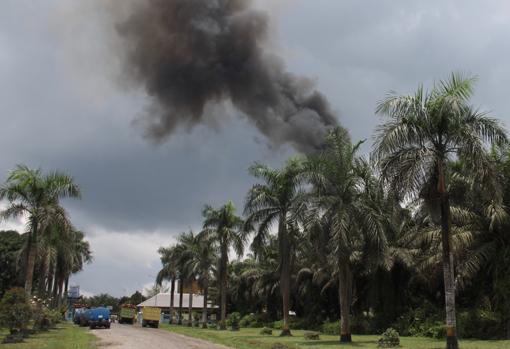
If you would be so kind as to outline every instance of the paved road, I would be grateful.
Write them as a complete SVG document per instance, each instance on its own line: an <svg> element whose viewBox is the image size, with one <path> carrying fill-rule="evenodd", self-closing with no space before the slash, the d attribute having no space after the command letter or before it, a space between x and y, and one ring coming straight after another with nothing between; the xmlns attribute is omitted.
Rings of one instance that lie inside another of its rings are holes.
<svg viewBox="0 0 510 349"><path fill-rule="evenodd" d="M230 349L224 346L214 344L197 339L187 337L163 330L148 328L144 328L137 326L128 325L112 324L111 329L100 329L92 330L93 334L100 338L99 348L128 349Z"/></svg>

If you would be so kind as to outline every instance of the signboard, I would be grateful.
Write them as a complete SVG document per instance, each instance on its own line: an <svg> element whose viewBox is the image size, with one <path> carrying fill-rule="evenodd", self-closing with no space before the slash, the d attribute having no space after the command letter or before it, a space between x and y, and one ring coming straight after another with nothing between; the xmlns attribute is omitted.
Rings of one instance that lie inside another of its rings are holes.
<svg viewBox="0 0 510 349"><path fill-rule="evenodd" d="M70 286L68 293L68 298L72 298L76 299L80 297L80 290L79 286Z"/></svg>

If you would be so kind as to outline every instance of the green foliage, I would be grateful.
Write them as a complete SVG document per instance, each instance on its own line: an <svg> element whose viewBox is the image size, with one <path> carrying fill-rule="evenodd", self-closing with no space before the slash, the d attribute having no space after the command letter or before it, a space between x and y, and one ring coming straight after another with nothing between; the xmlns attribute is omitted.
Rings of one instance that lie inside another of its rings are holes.
<svg viewBox="0 0 510 349"><path fill-rule="evenodd" d="M15 334L26 330L32 315L32 309L24 289L20 288L12 288L5 293L0 303L0 324L8 328L11 334Z"/></svg>
<svg viewBox="0 0 510 349"><path fill-rule="evenodd" d="M311 331L306 331L305 330L304 335L305 340L320 340L320 336L319 332Z"/></svg>
<svg viewBox="0 0 510 349"><path fill-rule="evenodd" d="M0 231L0 296L1 298L6 290L15 286L20 286L20 281L19 274L17 271L17 262L18 252L22 246L24 238L15 231Z"/></svg>
<svg viewBox="0 0 510 349"><path fill-rule="evenodd" d="M227 318L227 326L231 327L231 330L234 331L238 331L240 328L240 320L241 318L240 313L236 312L232 312L234 313L230 313Z"/></svg>
<svg viewBox="0 0 510 349"><path fill-rule="evenodd" d="M325 322L321 327L321 332L328 335L339 335L340 333L340 320L333 322Z"/></svg>
<svg viewBox="0 0 510 349"><path fill-rule="evenodd" d="M264 317L259 314L249 314L244 316L243 316L240 321L240 327L245 328L260 328L264 326Z"/></svg>
<svg viewBox="0 0 510 349"><path fill-rule="evenodd" d="M499 338L504 338L505 330L505 324L500 315L492 311L486 310L475 309L468 311L460 312L458 315L458 329L459 335L463 338L496 339Z"/></svg>
<svg viewBox="0 0 510 349"><path fill-rule="evenodd" d="M400 346L400 341L399 334L396 330L392 328L388 328L382 335L378 342L378 347L387 348Z"/></svg>
<svg viewBox="0 0 510 349"><path fill-rule="evenodd" d="M272 329L270 328L265 327L261 329L260 334L263 335L271 336L272 334Z"/></svg>
<svg viewBox="0 0 510 349"><path fill-rule="evenodd" d="M102 294L96 295L85 299L85 303L90 307L106 307L110 306L113 308L112 311L114 313L118 313L120 309L119 299L108 294L104 293ZM139 304L137 303L132 303L135 304Z"/></svg>

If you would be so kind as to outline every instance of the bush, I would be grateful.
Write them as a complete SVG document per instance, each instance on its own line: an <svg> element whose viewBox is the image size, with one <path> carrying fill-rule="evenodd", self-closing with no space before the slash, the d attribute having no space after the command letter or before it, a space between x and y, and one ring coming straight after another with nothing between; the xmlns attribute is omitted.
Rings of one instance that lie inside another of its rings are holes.
<svg viewBox="0 0 510 349"><path fill-rule="evenodd" d="M264 322L263 315L259 314L250 314L243 316L240 321L240 327L245 328L260 328L264 326Z"/></svg>
<svg viewBox="0 0 510 349"><path fill-rule="evenodd" d="M24 289L20 288L14 288L7 291L0 302L0 324L8 328L11 335L15 336L19 333L25 332L32 315L32 309Z"/></svg>
<svg viewBox="0 0 510 349"><path fill-rule="evenodd" d="M388 328L382 335L380 339L378 341L378 347L387 348L400 346L399 334L396 330L392 328Z"/></svg>
<svg viewBox="0 0 510 349"><path fill-rule="evenodd" d="M320 340L320 334L317 332L310 331L306 331L305 333L304 331L304 338L307 340Z"/></svg>
<svg viewBox="0 0 510 349"><path fill-rule="evenodd" d="M265 327L261 329L260 334L263 335L267 335L271 336L272 334L272 329L270 328Z"/></svg>
<svg viewBox="0 0 510 349"><path fill-rule="evenodd" d="M505 327L500 315L497 313L487 310L476 309L468 311L460 312L458 316L458 333L464 338L493 339L504 338L505 334Z"/></svg>
<svg viewBox="0 0 510 349"><path fill-rule="evenodd" d="M333 322L325 322L321 327L321 332L327 335L340 335L340 320Z"/></svg>
<svg viewBox="0 0 510 349"><path fill-rule="evenodd" d="M351 331L352 333L361 334L374 334L378 332L372 330L371 324L371 320L368 316L364 315L357 315L351 317L351 322L350 320L351 327Z"/></svg>
<svg viewBox="0 0 510 349"><path fill-rule="evenodd" d="M239 326L240 320L240 313L236 312L230 313L227 319L227 325L230 326L232 331L236 331L240 329L240 324Z"/></svg>

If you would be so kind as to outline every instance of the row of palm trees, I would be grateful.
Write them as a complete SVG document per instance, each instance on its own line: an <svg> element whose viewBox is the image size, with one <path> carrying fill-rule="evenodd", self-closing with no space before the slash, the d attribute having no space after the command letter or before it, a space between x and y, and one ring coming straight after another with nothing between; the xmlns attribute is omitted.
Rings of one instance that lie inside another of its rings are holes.
<svg viewBox="0 0 510 349"><path fill-rule="evenodd" d="M452 223L455 229L469 229L472 225L458 224L472 219L473 215L451 206L451 192L460 181L484 188L487 200L478 202L496 217L502 217L501 196L490 151L491 147L504 146L507 141L506 133L498 121L472 107L469 103L473 90L474 79L453 73L449 79L438 83L428 92L420 86L414 95L390 95L378 105L377 112L385 119L376 132L373 152L370 161L358 155L361 143L353 144L346 130L338 128L329 133L323 150L317 154L290 159L282 169L273 169L262 164L255 164L248 170L259 181L248 191L244 212L245 220L237 216L231 202L217 209L205 207L203 231L196 236L191 233L182 235L175 246L161 250L163 266L157 281L181 279L181 284L192 279L198 279L205 291L215 276L219 289L221 327L225 328L228 257L231 247L241 257L246 242L251 238L251 261L261 268L277 267L279 279L267 279L274 285L268 288L270 294L276 287L280 289L283 320L282 335L290 335L290 292L293 282L306 283L307 277L316 280L328 272L330 280L337 283L341 318L341 342L351 342L350 311L353 300L353 272L361 266L366 273L382 268L390 269L396 261L403 263L416 257L417 237L430 236L436 241L434 255L442 258L448 348L458 348L455 312L456 281L453 244L460 243L452 240ZM292 281L294 264L297 258L309 262ZM312 257L300 255L304 243L310 244L308 251L316 250ZM261 275L251 271L246 273L258 279L253 284L264 289ZM196 240L195 248L188 244L187 240ZM419 224L415 223L423 217L430 217ZM201 245L207 252L196 247Z"/></svg>
<svg viewBox="0 0 510 349"><path fill-rule="evenodd" d="M39 169L32 169L24 165L19 165L9 175L6 181L0 188L0 200L7 200L7 206L0 214L1 219L7 219L24 217L27 221L27 231L25 235L25 242L20 253L20 270L24 278L24 286L27 294L37 293L39 297L52 298L54 306L59 306L66 296L69 283L69 278L72 274L82 270L84 264L91 261L91 253L89 243L85 241L83 232L78 231L72 224L68 214L61 204L61 200L65 198L80 198L80 187L75 183L72 177L57 171L46 174Z"/></svg>

